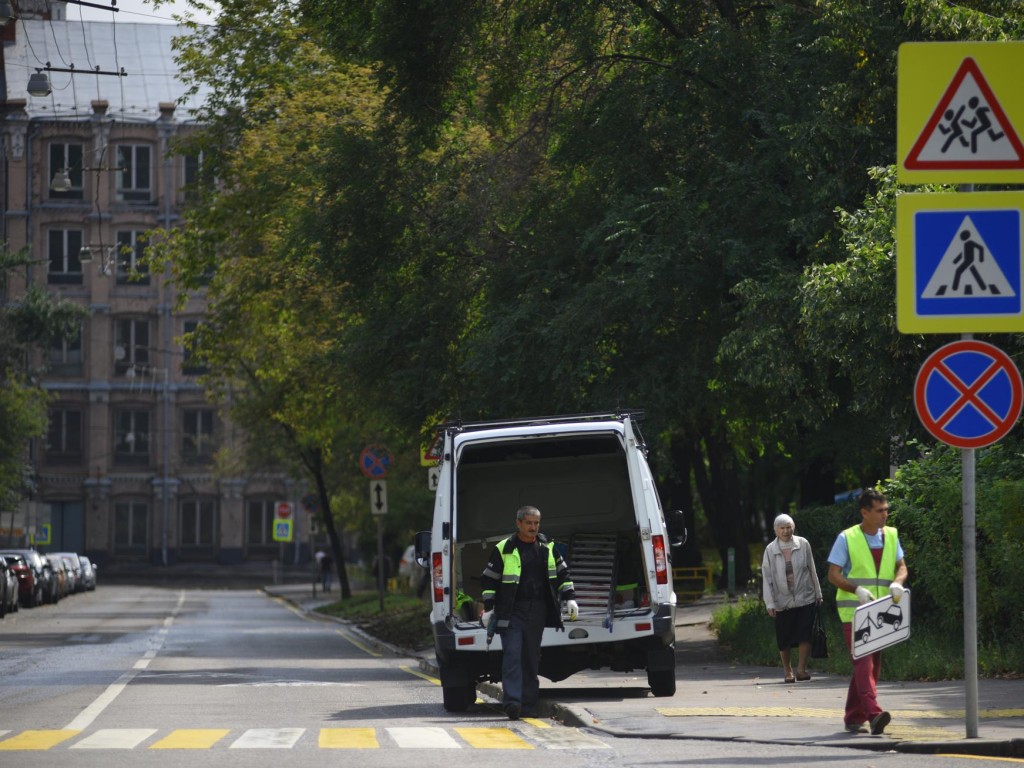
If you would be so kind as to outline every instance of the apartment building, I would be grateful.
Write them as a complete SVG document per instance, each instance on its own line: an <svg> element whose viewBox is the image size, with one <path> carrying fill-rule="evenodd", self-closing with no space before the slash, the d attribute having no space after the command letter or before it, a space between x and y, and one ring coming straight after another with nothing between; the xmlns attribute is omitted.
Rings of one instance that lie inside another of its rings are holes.
<svg viewBox="0 0 1024 768"><path fill-rule="evenodd" d="M180 32L174 25L65 21L60 18L25 18L30 1L20 0L21 18L3 27L1 238L11 252L26 248L34 263L14 279L6 300L16 300L29 282L87 308L88 316L75 339L55 341L30 362L54 397L48 437L31 446L36 485L34 498L12 513L10 526L0 510L0 543L27 543L30 536L47 548L80 551L99 563L137 561L163 565L192 560L225 563L278 559L294 564L308 559L309 524L301 486L283 473L224 472L238 461L217 462L218 452L233 453L239 437L205 396L197 377L203 372L182 344L182 336L203 320L204 296L191 294L183 304L168 271L150 271L142 259L146 233L178 227L187 185L200 159L174 154L174 138L196 128L191 111L202 94L182 104L185 87L177 76L171 41ZM288 516L296 539L288 544L274 540L283 530L273 523ZM50 92L42 94L40 75L45 75Z"/></svg>

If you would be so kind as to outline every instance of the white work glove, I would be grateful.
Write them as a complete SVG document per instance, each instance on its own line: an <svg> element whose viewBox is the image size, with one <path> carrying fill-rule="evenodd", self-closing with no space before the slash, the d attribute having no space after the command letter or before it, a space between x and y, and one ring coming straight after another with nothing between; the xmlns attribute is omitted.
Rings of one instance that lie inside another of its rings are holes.
<svg viewBox="0 0 1024 768"><path fill-rule="evenodd" d="M566 608L568 617L570 621L574 621L578 618L579 612L578 603L574 600L568 600L566 603Z"/></svg>
<svg viewBox="0 0 1024 768"><path fill-rule="evenodd" d="M893 604L898 604L906 590L904 586L897 582L891 582L889 589L893 599Z"/></svg>
<svg viewBox="0 0 1024 768"><path fill-rule="evenodd" d="M872 601L875 599L872 593L863 586L858 586L855 593L859 601L862 605Z"/></svg>
<svg viewBox="0 0 1024 768"><path fill-rule="evenodd" d="M481 615L480 619L483 627L487 628L492 617L494 612L493 609L488 611L484 611Z"/></svg>

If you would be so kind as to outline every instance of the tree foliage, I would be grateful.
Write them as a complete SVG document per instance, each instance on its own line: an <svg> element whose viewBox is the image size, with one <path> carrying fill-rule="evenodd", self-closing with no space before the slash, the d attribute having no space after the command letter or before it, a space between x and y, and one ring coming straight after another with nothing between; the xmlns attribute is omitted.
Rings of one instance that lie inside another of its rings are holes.
<svg viewBox="0 0 1024 768"><path fill-rule="evenodd" d="M31 439L46 435L49 396L38 384L29 363L29 352L33 349L46 347L54 339L75 337L85 313L70 301L54 298L38 286L30 285L17 301L7 301L11 281L16 272L29 267L32 261L25 252L15 253L0 249L0 294L5 298L0 307L0 508L6 508L32 492L33 486L27 448Z"/></svg>
<svg viewBox="0 0 1024 768"><path fill-rule="evenodd" d="M647 429L670 505L703 514L720 551L743 548L779 510L830 499L837 488L877 482L916 430L908 385L925 343L895 329L893 227L896 58L898 45L906 40L1007 39L1020 34L1024 13L1013 3L979 0L952 5L931 0L789 0L781 3L620 0L413 0L302 1L294 5L229 1L217 26L182 47L182 60L197 84L213 88L200 139L214 185L189 219L177 250L179 275L188 282L214 270L206 348L222 383L250 379L237 391L278 393L251 399L251 416L289 425L299 446L315 447L327 462L338 457L341 436L369 430L414 446L425 423L439 416L505 416L642 406L651 414ZM737 578L747 579L747 558L739 558Z"/></svg>

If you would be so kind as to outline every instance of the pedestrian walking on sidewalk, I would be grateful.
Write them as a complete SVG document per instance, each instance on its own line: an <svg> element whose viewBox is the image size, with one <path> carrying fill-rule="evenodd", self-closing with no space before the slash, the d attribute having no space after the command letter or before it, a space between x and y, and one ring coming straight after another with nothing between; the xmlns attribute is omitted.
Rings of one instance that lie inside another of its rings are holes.
<svg viewBox="0 0 1024 768"><path fill-rule="evenodd" d="M806 667L810 653L814 615L822 601L822 594L811 547L807 539L795 535L795 522L788 514L780 514L774 521L775 539L766 547L762 562L763 596L768 614L774 619L777 645L784 670L784 683L811 680ZM797 668L794 675L791 660L791 649L798 648Z"/></svg>
<svg viewBox="0 0 1024 768"><path fill-rule="evenodd" d="M846 643L852 654L853 646L852 620L858 606L891 594L895 603L903 596L908 572L897 530L885 525L889 514L889 504L885 496L877 490L867 489L859 497L861 522L841 532L838 536L828 558L829 565L828 580L837 590L837 606ZM891 720L890 713L882 709L877 700L877 685L881 669L881 650L853 660L853 673L848 692L844 720L846 730L857 734L869 731L874 735L882 734Z"/></svg>

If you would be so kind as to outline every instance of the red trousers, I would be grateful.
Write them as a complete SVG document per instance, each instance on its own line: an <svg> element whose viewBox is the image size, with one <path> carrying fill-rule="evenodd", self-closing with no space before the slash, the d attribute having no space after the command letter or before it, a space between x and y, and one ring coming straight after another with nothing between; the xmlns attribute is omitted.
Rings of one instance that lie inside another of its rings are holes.
<svg viewBox="0 0 1024 768"><path fill-rule="evenodd" d="M877 700L877 683L880 677L881 667L881 651L856 659L852 659L853 671L846 703L844 722L849 725L859 725L870 721L883 711ZM844 639L852 654L852 623L842 623Z"/></svg>

